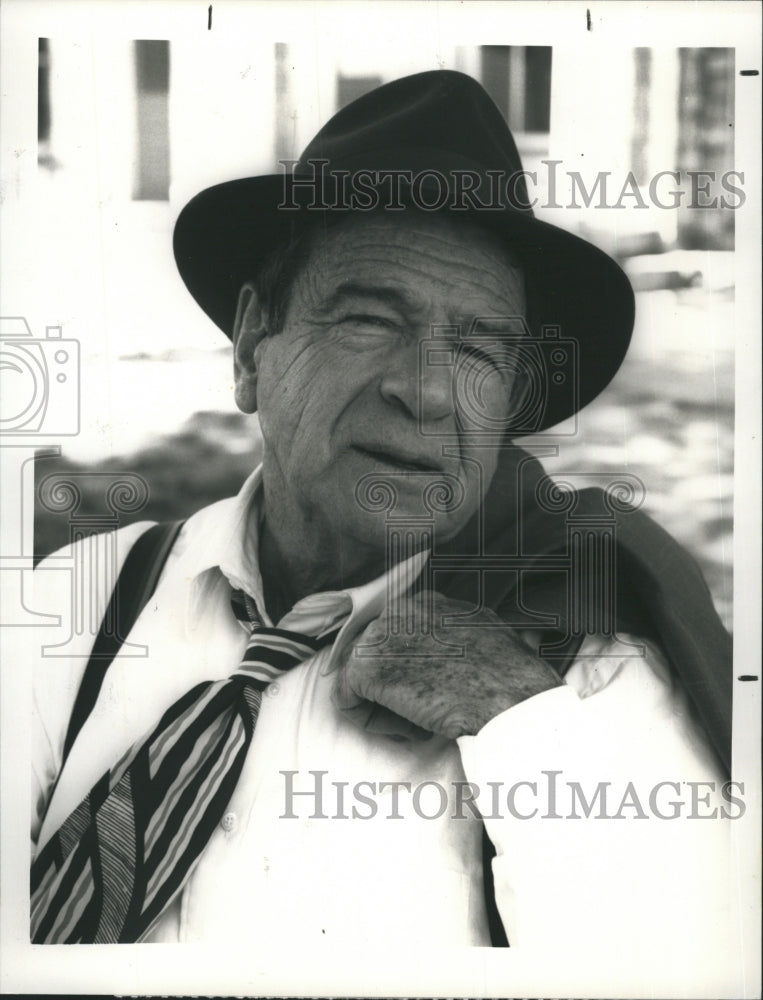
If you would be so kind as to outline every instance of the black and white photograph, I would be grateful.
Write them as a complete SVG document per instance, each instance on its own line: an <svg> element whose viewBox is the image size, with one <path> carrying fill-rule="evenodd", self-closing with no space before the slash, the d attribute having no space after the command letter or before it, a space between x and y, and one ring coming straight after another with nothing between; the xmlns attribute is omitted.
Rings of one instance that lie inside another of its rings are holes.
<svg viewBox="0 0 763 1000"><path fill-rule="evenodd" d="M2 721L0 983L4 993L301 996L760 997L761 255L761 6L750 3L494 2L3 0L1 17L0 388Z"/></svg>

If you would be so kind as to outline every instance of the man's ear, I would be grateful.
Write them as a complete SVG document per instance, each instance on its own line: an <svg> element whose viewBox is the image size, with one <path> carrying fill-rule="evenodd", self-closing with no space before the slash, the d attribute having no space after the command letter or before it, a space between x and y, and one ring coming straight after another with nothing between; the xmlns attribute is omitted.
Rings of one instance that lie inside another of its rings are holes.
<svg viewBox="0 0 763 1000"><path fill-rule="evenodd" d="M256 348L267 334L264 314L257 291L251 282L247 282L240 290L233 333L235 394L235 400L238 407L243 413L253 413L257 408L257 369L255 357Z"/></svg>

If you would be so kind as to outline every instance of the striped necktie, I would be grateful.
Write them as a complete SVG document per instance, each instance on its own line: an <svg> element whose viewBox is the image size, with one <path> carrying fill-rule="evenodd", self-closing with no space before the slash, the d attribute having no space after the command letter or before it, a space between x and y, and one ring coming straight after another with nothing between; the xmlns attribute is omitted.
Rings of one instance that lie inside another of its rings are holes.
<svg viewBox="0 0 763 1000"><path fill-rule="evenodd" d="M253 600L241 591L234 591L231 602L236 616L251 633L241 664L228 678L200 683L170 707L149 734L132 746L115 767L106 772L38 854L31 869L31 938L33 943L126 943L140 941L187 881L223 815L239 779L253 735L263 691L269 683L334 640L337 622L319 636L263 625Z"/></svg>

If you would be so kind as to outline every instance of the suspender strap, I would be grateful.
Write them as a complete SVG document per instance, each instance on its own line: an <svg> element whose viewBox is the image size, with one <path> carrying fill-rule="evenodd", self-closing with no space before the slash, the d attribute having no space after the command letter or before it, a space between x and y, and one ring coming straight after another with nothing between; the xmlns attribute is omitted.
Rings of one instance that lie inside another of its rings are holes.
<svg viewBox="0 0 763 1000"><path fill-rule="evenodd" d="M70 719L63 750L63 764L67 758L79 732L94 707L107 670L154 591L168 555L184 522L178 521L157 524L148 529L132 547L125 561L112 593L79 688Z"/></svg>
<svg viewBox="0 0 763 1000"><path fill-rule="evenodd" d="M489 838L484 823L482 829L482 853L484 898L491 942L492 947L499 947L506 948L510 946L498 909L494 885L494 879L492 867L492 862L496 855L496 850Z"/></svg>

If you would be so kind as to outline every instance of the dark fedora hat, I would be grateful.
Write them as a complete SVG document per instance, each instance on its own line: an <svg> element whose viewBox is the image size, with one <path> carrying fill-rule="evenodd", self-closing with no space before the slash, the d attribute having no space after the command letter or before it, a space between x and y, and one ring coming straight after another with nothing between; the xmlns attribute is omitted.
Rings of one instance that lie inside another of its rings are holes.
<svg viewBox="0 0 763 1000"><path fill-rule="evenodd" d="M310 143L291 172L236 180L208 188L191 200L180 213L174 232L174 251L181 277L202 309L230 338L241 284L252 278L268 255L300 227L324 217L353 211L387 210L392 214L410 208L467 217L501 235L521 259L525 273L529 331L543 385L521 434L553 426L591 401L610 382L625 356L633 328L634 298L629 282L617 264L590 243L534 217L518 152L509 128L487 92L471 77L452 71L430 71L406 77L377 88L336 113Z"/></svg>

